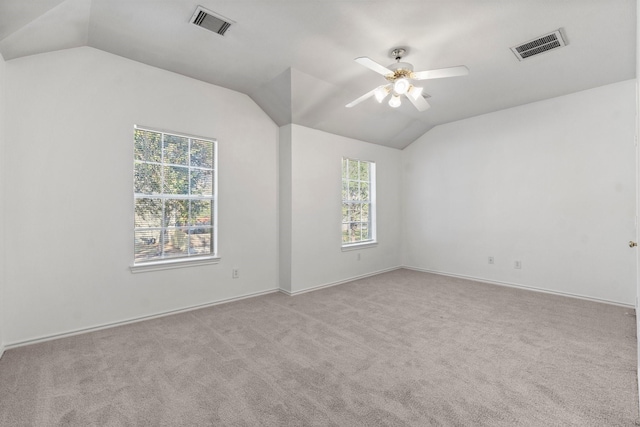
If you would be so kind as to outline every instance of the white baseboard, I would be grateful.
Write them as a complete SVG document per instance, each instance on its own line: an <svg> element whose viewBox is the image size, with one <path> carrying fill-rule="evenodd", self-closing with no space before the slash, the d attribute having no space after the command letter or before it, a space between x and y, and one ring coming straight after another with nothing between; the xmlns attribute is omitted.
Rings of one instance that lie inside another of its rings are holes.
<svg viewBox="0 0 640 427"><path fill-rule="evenodd" d="M5 347L1 345L0 346L0 359L1 359L4 353L5 349Z"/></svg>
<svg viewBox="0 0 640 427"><path fill-rule="evenodd" d="M355 276L338 281L309 287L301 290L293 291L293 292L280 288L279 291L289 296L293 296L321 289L339 285L361 279L392 271L397 270L404 267L398 266L389 268L361 275Z"/></svg>
<svg viewBox="0 0 640 427"><path fill-rule="evenodd" d="M77 335L101 330L143 321L191 311L226 303L259 296L278 292L280 290L276 288L268 290L256 292L196 305L184 307L179 309L171 310L150 315L142 316L114 322L68 331L61 333L43 336L31 339L6 344L2 351L24 346Z"/></svg>
<svg viewBox="0 0 640 427"><path fill-rule="evenodd" d="M6 350L23 346L96 331L171 315L195 310L244 299L279 292L283 293L289 296L293 296L354 281L403 268L411 270L458 278L479 282L540 292L609 304L635 309L634 305L580 295L524 285L481 278L409 266L397 266L361 275L355 276L338 281L314 286L292 292L279 288L272 289L214 301L207 303L185 307L179 309L162 312L150 315L137 317L115 322L107 323L86 328L77 329L56 334L41 336L36 338L0 345L0 359Z"/></svg>
<svg viewBox="0 0 640 427"><path fill-rule="evenodd" d="M603 299L577 294L524 285L514 283L498 281L470 276L451 273L409 266L402 266L406 269L423 272L464 279L501 286L516 288L532 291L545 293L573 298L614 305L629 308L634 308L634 305L610 300Z"/></svg>

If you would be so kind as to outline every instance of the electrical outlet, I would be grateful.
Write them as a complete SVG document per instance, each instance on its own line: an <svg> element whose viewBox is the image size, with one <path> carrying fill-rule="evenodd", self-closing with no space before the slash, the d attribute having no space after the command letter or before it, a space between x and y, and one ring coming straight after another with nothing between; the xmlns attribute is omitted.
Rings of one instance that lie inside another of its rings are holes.
<svg viewBox="0 0 640 427"><path fill-rule="evenodd" d="M232 278L235 278L233 279L239 278L239 268L238 270L237 268L232 270Z"/></svg>
<svg viewBox="0 0 640 427"><path fill-rule="evenodd" d="M514 268L517 269L521 269L521 261L515 261Z"/></svg>
<svg viewBox="0 0 640 427"><path fill-rule="evenodd" d="M490 256L488 258L488 263L490 264L494 264L494 257Z"/></svg>
<svg viewBox="0 0 640 427"><path fill-rule="evenodd" d="M357 253L357 260L360 261L361 259L361 254L359 253Z"/></svg>

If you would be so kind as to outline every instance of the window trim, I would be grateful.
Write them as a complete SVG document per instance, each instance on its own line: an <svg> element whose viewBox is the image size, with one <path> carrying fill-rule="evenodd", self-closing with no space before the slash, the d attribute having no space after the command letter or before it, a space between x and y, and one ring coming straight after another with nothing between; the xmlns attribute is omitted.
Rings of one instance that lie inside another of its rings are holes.
<svg viewBox="0 0 640 427"><path fill-rule="evenodd" d="M366 249L376 247L378 246L378 241L365 241L358 243L354 243L347 245L342 246L341 249L342 252L354 251L355 250Z"/></svg>
<svg viewBox="0 0 640 427"><path fill-rule="evenodd" d="M166 259L155 261L150 261L139 263L130 264L130 271L133 273L140 273L144 272L165 270L213 264L218 264L221 259L219 256L195 256L191 257L183 258Z"/></svg>
<svg viewBox="0 0 640 427"><path fill-rule="evenodd" d="M211 198L205 197L203 199L212 201L213 206L212 213L212 253L199 255L191 255L139 261L135 261L135 236L133 241L134 248L133 255L134 259L129 267L132 273L163 270L219 263L221 258L218 252L218 156L218 140L214 138L173 131L160 128L145 126L134 124L134 131L139 130L170 135L180 137L208 141L213 142L213 162L212 166L213 176L213 185ZM134 209L135 216L135 205L136 195L134 191L133 195ZM159 197L164 199L166 195L163 192ZM132 235L135 235L135 227L134 225ZM134 155L134 166L136 161Z"/></svg>
<svg viewBox="0 0 640 427"><path fill-rule="evenodd" d="M343 252L353 250L364 249L377 246L378 242L377 237L377 199L376 195L377 191L377 173L376 162L372 160L365 160L342 156L340 173L341 177L341 195L344 181L342 164L345 160L352 161L365 162L369 164L369 185L370 225L369 230L372 238L357 242L348 242L346 243L342 241L342 230L340 234L341 249ZM341 206L344 204L345 200L341 197ZM341 219L340 223L341 231L343 223Z"/></svg>

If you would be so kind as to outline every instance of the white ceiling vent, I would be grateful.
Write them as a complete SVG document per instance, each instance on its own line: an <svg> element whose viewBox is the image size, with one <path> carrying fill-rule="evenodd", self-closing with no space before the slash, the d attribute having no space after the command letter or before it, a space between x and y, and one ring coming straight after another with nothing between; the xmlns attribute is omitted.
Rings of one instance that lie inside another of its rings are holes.
<svg viewBox="0 0 640 427"><path fill-rule="evenodd" d="M511 49L516 56L520 61L542 53L560 48L568 44L562 34L562 29L557 30L516 46L511 47Z"/></svg>
<svg viewBox="0 0 640 427"><path fill-rule="evenodd" d="M191 23L223 36L230 26L235 22L200 6L198 6L190 20Z"/></svg>

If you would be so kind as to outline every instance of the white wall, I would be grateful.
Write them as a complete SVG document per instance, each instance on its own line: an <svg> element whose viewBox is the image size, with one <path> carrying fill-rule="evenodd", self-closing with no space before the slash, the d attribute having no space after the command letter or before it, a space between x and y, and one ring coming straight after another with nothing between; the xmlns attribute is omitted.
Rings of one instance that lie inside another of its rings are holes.
<svg viewBox="0 0 640 427"><path fill-rule="evenodd" d="M7 159L0 175L8 177L0 213L0 223L5 225L4 245L5 261L0 287L0 343L11 344L280 288L292 294L394 268L400 265L632 304L636 296L634 254L625 244L634 234L634 82L624 82L437 127L402 151L290 124L279 129L247 96L85 47L0 62L0 90L6 89L5 130L0 119L0 161ZM136 124L218 138L220 161L220 264L132 275L128 268L133 257L132 126ZM377 162L378 246L344 253L340 248L340 159L344 156ZM240 268L240 279L231 279L231 268ZM521 270L512 269L516 258L524 263ZM489 255L496 257L494 266L486 264Z"/></svg>
<svg viewBox="0 0 640 427"><path fill-rule="evenodd" d="M640 88L638 84L640 80L640 0L636 1L636 114L635 118L636 130L636 141L638 137L638 131L640 123ZM637 359L638 367L637 371L638 387L640 390L640 316L638 316L639 307L638 302L640 295L640 247L636 247L636 294L635 305L636 319L637 349ZM640 213L640 173L637 172L636 176L637 180L636 187L636 212ZM640 150L636 147L636 172L640 167ZM638 242L640 235L638 231L638 227L636 227L636 242ZM639 397L639 407L640 405L640 394Z"/></svg>
<svg viewBox="0 0 640 427"><path fill-rule="evenodd" d="M399 267L401 263L400 251L401 247L401 213L399 189L401 151L296 125L291 125L291 285L290 292L295 293L312 288L336 283L390 269ZM376 162L377 186L377 239L379 244L375 247L345 252L341 251L341 157L347 157ZM362 259L356 260L359 252Z"/></svg>
<svg viewBox="0 0 640 427"><path fill-rule="evenodd" d="M635 80L619 83L480 116L434 128L403 151L404 264L410 267L542 289L631 305L635 304L635 251L629 249L627 242L635 237L635 151L634 144L635 102ZM513 269L515 260L522 261L522 270ZM495 256L495 265L488 265L488 256Z"/></svg>
<svg viewBox="0 0 640 427"><path fill-rule="evenodd" d="M5 91L5 61L0 53L0 358L4 351L4 335L5 325L4 321L6 306L6 299L4 294L5 282L5 253L4 212L7 205L4 201L4 185L5 157L4 153L5 141L5 102L6 98Z"/></svg>
<svg viewBox="0 0 640 427"><path fill-rule="evenodd" d="M254 102L244 95L86 47L15 59L6 63L8 109L6 114L7 158L6 176L11 178L2 205L12 207L6 211L6 302L5 344L10 344L235 297L277 289L277 156L278 128ZM132 134L134 124L217 138L219 142L219 244L221 264L133 274L128 270L133 258ZM240 279L231 279L231 268L240 268Z"/></svg>
<svg viewBox="0 0 640 427"><path fill-rule="evenodd" d="M291 276L292 234L292 156L291 148L292 140L292 125L287 125L279 128L279 160L278 164L279 176L279 288L286 292L291 292Z"/></svg>

